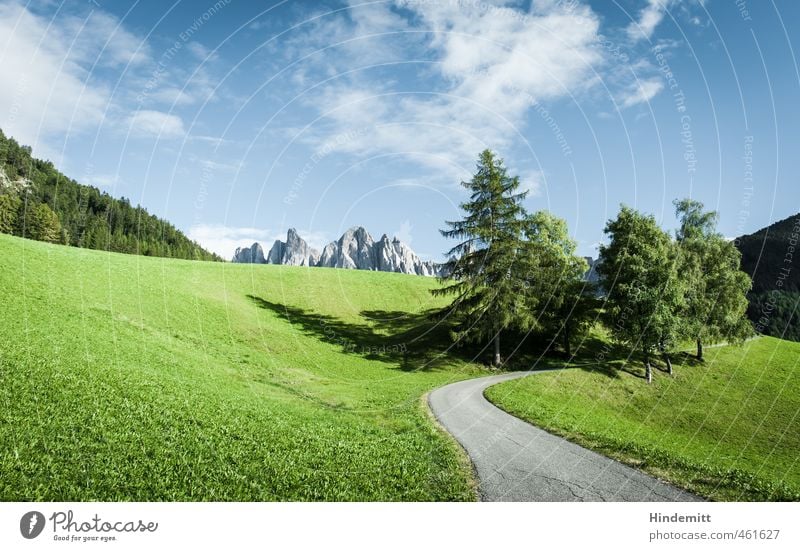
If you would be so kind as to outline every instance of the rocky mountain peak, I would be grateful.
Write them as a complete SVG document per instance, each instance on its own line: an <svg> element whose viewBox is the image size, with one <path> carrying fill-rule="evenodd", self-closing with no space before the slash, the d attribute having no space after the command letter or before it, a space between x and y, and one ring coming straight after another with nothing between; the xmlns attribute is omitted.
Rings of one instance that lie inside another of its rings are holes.
<svg viewBox="0 0 800 551"><path fill-rule="evenodd" d="M255 242L251 247L237 248L231 261L241 263L266 263L262 247L259 243Z"/></svg>
<svg viewBox="0 0 800 551"><path fill-rule="evenodd" d="M376 242L363 226L354 226L345 231L339 239L327 244L321 253L308 246L294 228L288 229L286 241L276 240L265 259L260 245L256 242L251 248L237 249L232 261L277 264L382 271L431 276L439 275L439 266L433 262L424 262L405 244L395 236L390 240L386 233Z"/></svg>

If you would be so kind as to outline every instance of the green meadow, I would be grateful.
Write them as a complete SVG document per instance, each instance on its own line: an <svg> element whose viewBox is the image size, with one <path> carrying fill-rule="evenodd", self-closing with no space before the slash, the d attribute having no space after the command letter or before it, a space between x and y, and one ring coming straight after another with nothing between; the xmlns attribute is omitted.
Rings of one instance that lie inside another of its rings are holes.
<svg viewBox="0 0 800 551"><path fill-rule="evenodd" d="M698 362L686 352L678 356L673 377L657 370L652 385L645 385L639 359L592 362L592 358L614 349L606 344L585 353L581 367L544 373L490 387L485 394L493 403L511 413L553 433L637 467L713 500L800 500L800 344L764 336L741 345L707 348L705 362ZM615 350L611 355L624 358L624 351Z"/></svg>
<svg viewBox="0 0 800 551"><path fill-rule="evenodd" d="M118 254L46 244L0 234L0 501L176 500L475 500L473 471L460 448L432 420L423 400L428 391L453 381L490 374L463 349L450 348L447 327L430 322L427 312L447 302L430 296L434 279L378 272L188 261ZM714 500L800 499L800 386L798 375L800 344L764 337L738 347L707 348L705 363L696 363L687 353L676 359L674 378L658 371L651 387L642 380L639 362L596 335L577 366L491 387L486 395L499 406L550 431L638 467ZM561 367L562 361L547 360L546 367ZM514 367L527 365L520 357Z"/></svg>
<svg viewBox="0 0 800 551"><path fill-rule="evenodd" d="M430 389L483 372L460 358L430 354L430 340L442 341L441 328L432 330L421 313L435 305L429 293L434 279L372 272L185 261L118 254L52 245L0 234L0 500L475 500L471 472L459 448L431 422L421 397Z"/></svg>

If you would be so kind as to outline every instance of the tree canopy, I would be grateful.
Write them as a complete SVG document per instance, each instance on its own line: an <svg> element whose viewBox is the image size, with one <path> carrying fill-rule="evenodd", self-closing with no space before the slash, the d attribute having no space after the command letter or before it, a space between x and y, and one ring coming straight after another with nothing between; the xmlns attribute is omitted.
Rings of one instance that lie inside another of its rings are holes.
<svg viewBox="0 0 800 551"><path fill-rule="evenodd" d="M600 246L600 263L597 269L604 282L607 293L606 304L607 325L615 339L643 353L648 383L652 376L650 360L653 352L660 351L667 356L675 345L680 332L679 308L681 303L682 293L676 269L676 251L668 234L659 227L654 217L642 214L623 205L616 219L608 221L605 231L609 238L609 244Z"/></svg>

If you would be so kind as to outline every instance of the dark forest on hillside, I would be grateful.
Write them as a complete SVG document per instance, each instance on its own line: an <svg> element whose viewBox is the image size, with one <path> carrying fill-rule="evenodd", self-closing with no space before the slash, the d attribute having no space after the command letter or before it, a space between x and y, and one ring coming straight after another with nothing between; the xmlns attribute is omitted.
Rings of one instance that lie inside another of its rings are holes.
<svg viewBox="0 0 800 551"><path fill-rule="evenodd" d="M798 238L800 238L800 213L778 222L749 235L738 238L736 244L742 254L742 270L752 276L753 287L748 296L750 304L748 314L758 332L789 340L800 341L800 272L797 268L795 259L800 257Z"/></svg>
<svg viewBox="0 0 800 551"><path fill-rule="evenodd" d="M80 184L58 171L51 162L34 158L30 147L21 145L0 130L0 232L7 233L38 240L86 248L141 255L198 260L223 260L216 255L207 251L168 222L150 214L141 206L132 206L129 200L123 197L117 199L94 187Z"/></svg>

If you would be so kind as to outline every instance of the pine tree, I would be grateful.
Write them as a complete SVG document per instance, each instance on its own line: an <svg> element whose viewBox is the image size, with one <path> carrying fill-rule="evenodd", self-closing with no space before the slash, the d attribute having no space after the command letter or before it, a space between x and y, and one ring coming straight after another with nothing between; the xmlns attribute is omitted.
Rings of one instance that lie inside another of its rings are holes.
<svg viewBox="0 0 800 551"><path fill-rule="evenodd" d="M26 236L32 239L53 243L59 242L61 235L61 227L57 216L47 204L42 203L33 207L29 212L26 229Z"/></svg>
<svg viewBox="0 0 800 551"><path fill-rule="evenodd" d="M21 201L15 196L5 194L0 196L0 232L10 234L14 233L17 226L17 219Z"/></svg>
<svg viewBox="0 0 800 551"><path fill-rule="evenodd" d="M492 341L494 346L493 363L498 367L501 363L501 333L525 315L525 278L519 257L524 211L521 203L528 192L518 192L519 178L508 176L502 161L488 149L480 154L476 172L471 181L461 183L470 193L470 199L460 205L464 212L463 220L445 222L450 228L441 232L443 236L462 240L446 254L451 260L444 265L443 287L432 291L433 295L456 295L449 311L451 318L456 320L457 328L453 334L454 340L477 341Z"/></svg>

